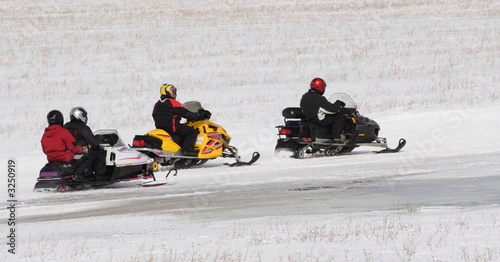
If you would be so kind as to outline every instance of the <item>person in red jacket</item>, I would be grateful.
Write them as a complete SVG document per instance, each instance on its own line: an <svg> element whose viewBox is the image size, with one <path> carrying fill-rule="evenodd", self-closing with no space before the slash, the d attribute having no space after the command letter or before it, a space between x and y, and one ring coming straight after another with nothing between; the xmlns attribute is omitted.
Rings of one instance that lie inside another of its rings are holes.
<svg viewBox="0 0 500 262"><path fill-rule="evenodd" d="M46 155L49 163L56 162L68 162L73 160L75 154L84 153L86 149L78 145L74 145L75 139L68 130L62 127L63 121L63 114L57 110L53 110L48 113L47 118L49 126L45 130L41 140L41 143L43 151Z"/></svg>

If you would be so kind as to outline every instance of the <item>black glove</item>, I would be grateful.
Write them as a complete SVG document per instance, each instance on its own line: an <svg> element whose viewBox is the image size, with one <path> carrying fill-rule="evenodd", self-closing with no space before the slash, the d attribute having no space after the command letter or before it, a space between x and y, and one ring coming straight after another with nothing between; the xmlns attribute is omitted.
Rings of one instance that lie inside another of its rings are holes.
<svg viewBox="0 0 500 262"><path fill-rule="evenodd" d="M208 110L200 109L198 111L199 120L206 120L210 119L211 115L211 114Z"/></svg>
<svg viewBox="0 0 500 262"><path fill-rule="evenodd" d="M346 104L342 101L340 100L338 100L334 103L337 104L342 108L345 107Z"/></svg>
<svg viewBox="0 0 500 262"><path fill-rule="evenodd" d="M89 147L87 142L84 140L79 140L81 141L76 141L72 144L77 145L78 145L82 147Z"/></svg>

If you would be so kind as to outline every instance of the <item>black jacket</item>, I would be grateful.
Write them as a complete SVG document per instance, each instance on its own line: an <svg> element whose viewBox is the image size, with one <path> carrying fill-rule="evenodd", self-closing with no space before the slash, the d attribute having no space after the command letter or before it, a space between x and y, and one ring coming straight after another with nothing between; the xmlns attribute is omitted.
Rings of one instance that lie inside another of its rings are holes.
<svg viewBox="0 0 500 262"><path fill-rule="evenodd" d="M300 102L300 106L302 109L307 119L315 121L319 121L318 114L319 109L322 108L330 112L334 113L338 113L342 109L341 102L337 101L334 103L330 103L324 96L314 89L310 89L308 92L303 95Z"/></svg>
<svg viewBox="0 0 500 262"><path fill-rule="evenodd" d="M183 107L181 103L174 99L170 98L161 99L155 104L152 115L155 122L156 128L165 130L168 132L176 132L180 124L181 116L191 121L195 121L199 119L199 115L190 111Z"/></svg>
<svg viewBox="0 0 500 262"><path fill-rule="evenodd" d="M80 121L76 120L65 123L64 128L68 129L75 139L77 145L84 146L98 147L99 145L99 141L93 134L92 130L84 123Z"/></svg>

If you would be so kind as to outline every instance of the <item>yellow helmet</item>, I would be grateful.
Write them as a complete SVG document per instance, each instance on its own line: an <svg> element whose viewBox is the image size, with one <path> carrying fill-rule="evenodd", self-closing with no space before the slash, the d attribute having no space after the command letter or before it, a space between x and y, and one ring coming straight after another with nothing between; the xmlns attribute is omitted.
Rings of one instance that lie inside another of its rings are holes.
<svg viewBox="0 0 500 262"><path fill-rule="evenodd" d="M171 84L165 84L161 86L160 90L160 94L163 96L167 96L171 98L176 98L176 92L177 90L175 86Z"/></svg>

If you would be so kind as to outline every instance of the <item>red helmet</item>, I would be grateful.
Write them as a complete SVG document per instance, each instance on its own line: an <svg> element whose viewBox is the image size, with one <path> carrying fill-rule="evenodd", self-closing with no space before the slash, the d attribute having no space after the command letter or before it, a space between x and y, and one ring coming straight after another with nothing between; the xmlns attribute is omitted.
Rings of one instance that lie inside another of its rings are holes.
<svg viewBox="0 0 500 262"><path fill-rule="evenodd" d="M315 78L311 81L310 86L310 88L318 91L322 94L324 94L326 86L327 86L325 81L321 78Z"/></svg>

